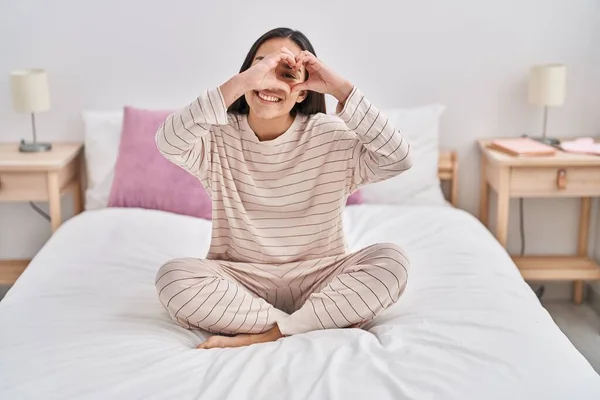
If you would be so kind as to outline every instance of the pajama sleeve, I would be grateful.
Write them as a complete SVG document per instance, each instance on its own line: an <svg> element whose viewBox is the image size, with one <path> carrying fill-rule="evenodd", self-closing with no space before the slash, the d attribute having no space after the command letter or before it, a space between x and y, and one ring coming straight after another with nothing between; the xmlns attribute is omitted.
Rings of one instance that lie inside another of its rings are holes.
<svg viewBox="0 0 600 400"><path fill-rule="evenodd" d="M355 86L338 115L342 119L348 129L356 134L349 149L349 166L352 170L349 179L349 193L363 185L385 180L395 176L409 169L412 165L409 143L406 139L379 110L378 111Z"/></svg>
<svg viewBox="0 0 600 400"><path fill-rule="evenodd" d="M186 107L168 116L158 129L155 138L158 149L165 158L189 172L201 180L206 188L210 180L206 179L210 166L210 154L212 137L211 132L211 125L228 125L227 110L222 95L217 87L206 91Z"/></svg>

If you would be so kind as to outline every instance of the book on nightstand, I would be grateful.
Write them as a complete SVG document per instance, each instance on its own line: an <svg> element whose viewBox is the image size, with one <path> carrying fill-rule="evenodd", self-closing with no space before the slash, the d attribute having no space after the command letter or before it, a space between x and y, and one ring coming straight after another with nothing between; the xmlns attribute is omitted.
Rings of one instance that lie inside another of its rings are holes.
<svg viewBox="0 0 600 400"><path fill-rule="evenodd" d="M491 141L489 147L495 150L514 156L550 156L556 154L556 149L553 147L529 138L504 138L502 139L496 139Z"/></svg>
<svg viewBox="0 0 600 400"><path fill-rule="evenodd" d="M584 137L580 138L577 138L571 141L566 141L562 142L560 146L562 150L569 152L576 153L596 155L600 156L600 143L595 141L593 137Z"/></svg>

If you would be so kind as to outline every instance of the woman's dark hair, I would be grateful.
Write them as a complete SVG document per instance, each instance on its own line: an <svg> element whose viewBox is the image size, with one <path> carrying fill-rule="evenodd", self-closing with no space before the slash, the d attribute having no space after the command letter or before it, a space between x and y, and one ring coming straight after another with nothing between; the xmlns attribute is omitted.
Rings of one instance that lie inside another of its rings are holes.
<svg viewBox="0 0 600 400"><path fill-rule="evenodd" d="M262 35L251 47L240 69L240 73L245 71L250 68L258 50L261 45L268 40L275 38L289 38L294 42L303 50L307 50L316 56L315 50L309 40L302 32L286 28L276 28ZM326 113L326 106L324 94L312 91L308 91L307 96L303 101L294 105L291 113L299 113L309 115L320 113ZM249 107L244 96L242 96L229 106L228 111L237 114L249 114ZM306 79L308 79L308 72L306 72Z"/></svg>

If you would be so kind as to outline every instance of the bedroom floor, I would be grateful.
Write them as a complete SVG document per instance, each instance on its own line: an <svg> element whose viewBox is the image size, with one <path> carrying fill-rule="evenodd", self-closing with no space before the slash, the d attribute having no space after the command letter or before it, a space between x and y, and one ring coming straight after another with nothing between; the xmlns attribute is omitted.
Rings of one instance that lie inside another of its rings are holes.
<svg viewBox="0 0 600 400"><path fill-rule="evenodd" d="M544 301L544 305L551 315L556 323L574 345L586 358L600 375L600 317L593 308L586 304L578 306L569 301L563 300L550 300Z"/></svg>
<svg viewBox="0 0 600 400"><path fill-rule="evenodd" d="M582 353L600 375L600 317L590 306L586 304L578 306L567 300L550 300L544 302L545 308L549 311L555 322L567 336L578 350ZM8 290L7 286L0 286L0 301Z"/></svg>

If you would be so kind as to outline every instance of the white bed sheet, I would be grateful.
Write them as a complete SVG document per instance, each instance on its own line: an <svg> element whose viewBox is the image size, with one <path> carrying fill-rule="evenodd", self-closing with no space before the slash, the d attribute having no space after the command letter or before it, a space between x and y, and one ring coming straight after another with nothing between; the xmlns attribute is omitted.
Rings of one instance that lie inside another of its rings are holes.
<svg viewBox="0 0 600 400"><path fill-rule="evenodd" d="M156 211L132 209L107 209L86 212L65 223L42 250L0 304L0 399L53 399L76 398L112 399L191 398L214 399L537 399L600 399L600 377L562 333L518 273L507 254L478 221L465 212L448 207L386 206L348 206L345 216L347 237L352 251L376 242L396 242L406 249L413 263L406 292L398 303L375 321L369 331L354 329L319 331L240 349L195 350L204 333L179 328L170 319L155 296L154 279L158 267L169 258L204 255L209 245L210 222Z"/></svg>

